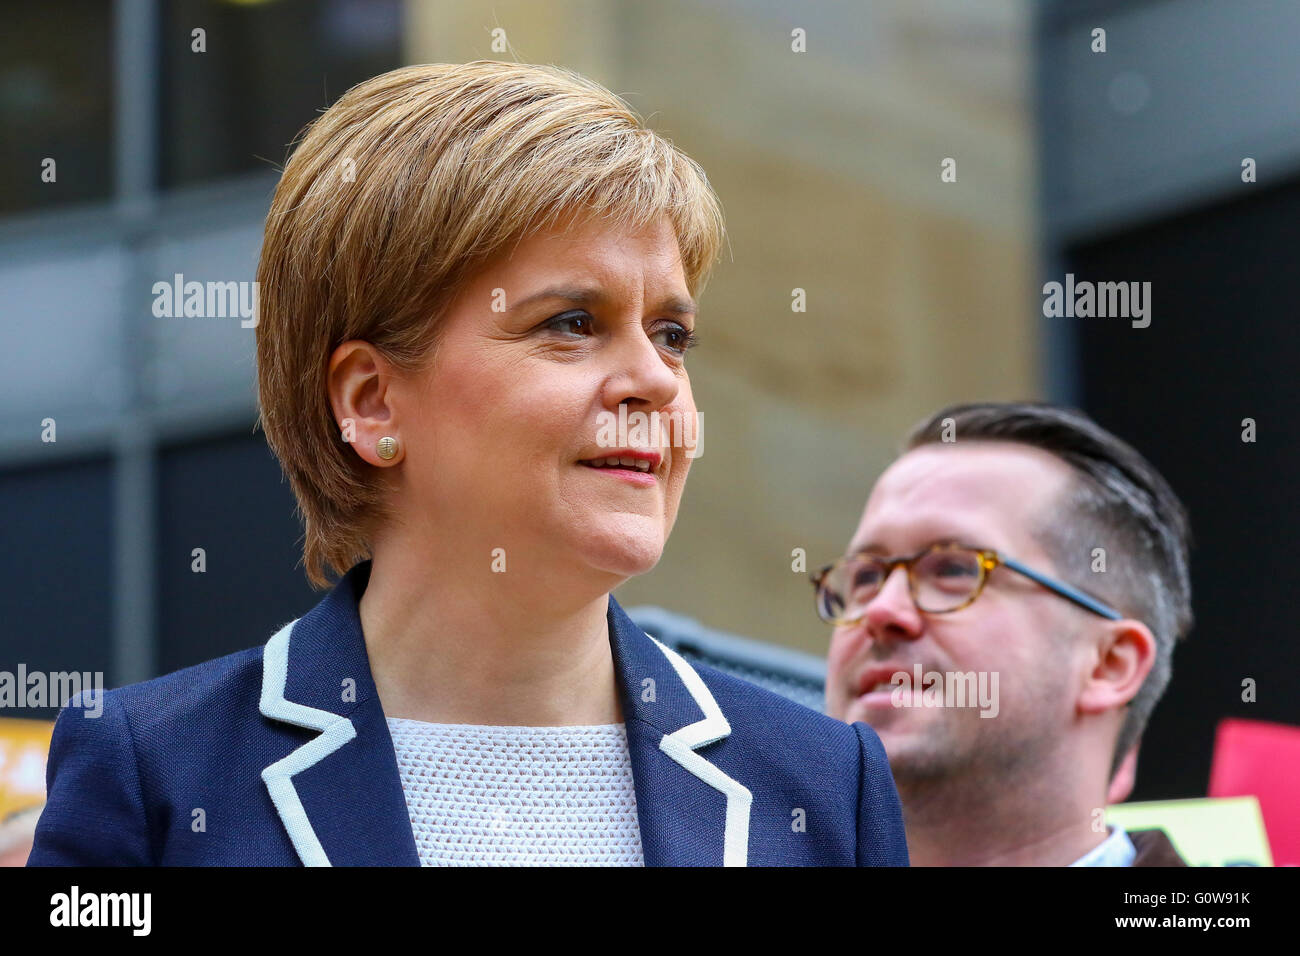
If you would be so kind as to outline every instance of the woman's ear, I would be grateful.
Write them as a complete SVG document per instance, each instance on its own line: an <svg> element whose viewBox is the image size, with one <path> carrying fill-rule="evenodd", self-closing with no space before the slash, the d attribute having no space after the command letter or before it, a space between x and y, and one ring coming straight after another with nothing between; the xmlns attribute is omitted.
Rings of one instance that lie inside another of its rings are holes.
<svg viewBox="0 0 1300 956"><path fill-rule="evenodd" d="M401 459L403 444L398 434L395 410L392 406L392 367L373 345L361 340L350 340L338 346L330 356L327 379L331 407L343 441L353 445L358 455L370 464L381 467L393 464ZM380 439L395 439L395 453L386 458L381 455Z"/></svg>

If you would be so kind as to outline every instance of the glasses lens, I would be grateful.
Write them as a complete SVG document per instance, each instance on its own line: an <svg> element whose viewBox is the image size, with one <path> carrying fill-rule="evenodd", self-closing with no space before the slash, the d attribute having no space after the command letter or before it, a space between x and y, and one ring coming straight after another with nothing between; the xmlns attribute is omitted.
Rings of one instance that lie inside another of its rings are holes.
<svg viewBox="0 0 1300 956"><path fill-rule="evenodd" d="M982 574L981 555L971 550L946 548L932 551L921 557L913 564L912 573L916 602L919 609L933 613L939 613L956 609L971 599L980 585Z"/></svg>
<svg viewBox="0 0 1300 956"><path fill-rule="evenodd" d="M822 580L817 595L817 610L820 617L828 623L838 623L856 620L861 617L867 604L880 589L883 573L880 563L870 559L854 557L843 560L829 570Z"/></svg>

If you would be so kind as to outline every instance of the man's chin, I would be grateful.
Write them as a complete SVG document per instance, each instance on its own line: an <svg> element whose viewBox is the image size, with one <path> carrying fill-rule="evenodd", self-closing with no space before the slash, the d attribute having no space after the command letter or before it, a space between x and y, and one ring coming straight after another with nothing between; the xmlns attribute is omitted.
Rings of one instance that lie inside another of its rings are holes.
<svg viewBox="0 0 1300 956"><path fill-rule="evenodd" d="M890 764L891 772L899 786L931 782L948 778L961 763L953 760L953 754L943 752L943 747L935 747L935 741L913 735L886 732L878 734Z"/></svg>
<svg viewBox="0 0 1300 956"><path fill-rule="evenodd" d="M885 732L907 733L929 725L935 715L920 708L894 706L887 691L879 691L850 700L846 708L845 722L867 722L883 739Z"/></svg>
<svg viewBox="0 0 1300 956"><path fill-rule="evenodd" d="M932 754L937 739L942 739L946 736L943 731L928 715L901 709L895 710L872 709L864 713L859 710L849 717L851 721L861 721L871 727L880 740L892 765L896 758L906 761Z"/></svg>

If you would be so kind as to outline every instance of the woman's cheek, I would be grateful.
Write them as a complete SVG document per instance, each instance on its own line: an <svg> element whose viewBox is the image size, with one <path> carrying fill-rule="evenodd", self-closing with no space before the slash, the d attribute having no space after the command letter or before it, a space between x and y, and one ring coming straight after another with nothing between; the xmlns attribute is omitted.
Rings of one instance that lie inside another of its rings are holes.
<svg viewBox="0 0 1300 956"><path fill-rule="evenodd" d="M670 473L665 503L667 515L670 521L674 520L682 497L690 466L692 461L679 449L674 449L674 456Z"/></svg>

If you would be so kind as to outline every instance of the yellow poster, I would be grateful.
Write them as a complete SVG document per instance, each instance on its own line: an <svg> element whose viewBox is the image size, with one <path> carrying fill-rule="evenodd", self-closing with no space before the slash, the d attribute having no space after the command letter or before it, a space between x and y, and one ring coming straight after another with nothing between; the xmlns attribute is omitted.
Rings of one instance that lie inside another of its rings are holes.
<svg viewBox="0 0 1300 956"><path fill-rule="evenodd" d="M1247 796L1117 804L1107 808L1107 823L1120 825L1130 831L1155 828L1163 829L1183 859L1193 866L1272 866L1273 862L1257 797Z"/></svg>
<svg viewBox="0 0 1300 956"><path fill-rule="evenodd" d="M43 803L45 798L45 768L54 722L22 719L0 718L0 821L13 812Z"/></svg>

